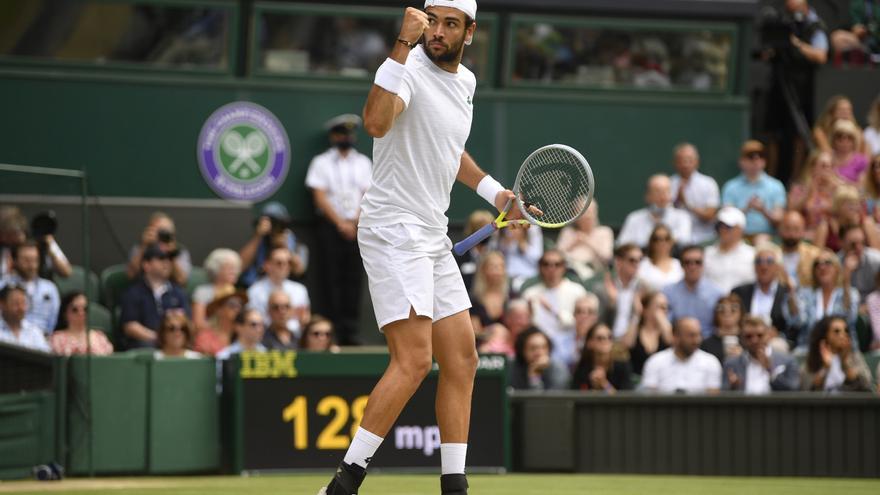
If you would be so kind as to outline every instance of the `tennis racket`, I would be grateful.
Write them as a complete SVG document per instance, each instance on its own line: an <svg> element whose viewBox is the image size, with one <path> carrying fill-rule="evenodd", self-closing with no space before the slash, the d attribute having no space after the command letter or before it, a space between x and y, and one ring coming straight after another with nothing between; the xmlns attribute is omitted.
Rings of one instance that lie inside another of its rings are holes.
<svg viewBox="0 0 880 495"><path fill-rule="evenodd" d="M537 149L526 158L518 171L513 188L516 203L524 218L515 220L504 220L513 204L513 200L508 201L505 207L493 222L483 227L455 245L453 249L454 253L460 256L487 238L494 232L513 223L524 224L531 224L544 228L560 228L574 221L585 212L592 200L595 186L593 173L588 162L577 150L563 144L552 144Z"/></svg>

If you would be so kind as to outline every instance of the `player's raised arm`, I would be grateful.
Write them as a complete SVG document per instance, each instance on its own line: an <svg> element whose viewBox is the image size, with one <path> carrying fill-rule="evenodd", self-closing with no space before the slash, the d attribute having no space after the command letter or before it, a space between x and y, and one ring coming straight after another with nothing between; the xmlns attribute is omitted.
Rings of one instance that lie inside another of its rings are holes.
<svg viewBox="0 0 880 495"><path fill-rule="evenodd" d="M404 102L398 95L405 71L404 65L411 49L416 46L424 31L428 26L428 17L426 13L415 8L408 7L405 12L399 36L389 57L379 68L376 73L373 85L368 96L363 112L364 130L373 137L382 138L391 128L395 119L403 110L405 106Z"/></svg>

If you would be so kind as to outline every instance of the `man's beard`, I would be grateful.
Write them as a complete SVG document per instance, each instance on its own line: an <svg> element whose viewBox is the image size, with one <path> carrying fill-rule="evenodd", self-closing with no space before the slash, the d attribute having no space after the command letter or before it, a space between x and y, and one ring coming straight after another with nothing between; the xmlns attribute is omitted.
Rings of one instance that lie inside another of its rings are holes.
<svg viewBox="0 0 880 495"><path fill-rule="evenodd" d="M429 59L436 63L437 62L442 62L444 63L457 61L463 52L464 42L464 37L456 44L449 45L449 48L444 52L438 55L435 55L428 45L430 40L424 39L424 43L425 53ZM439 42L443 43L445 42L441 41Z"/></svg>

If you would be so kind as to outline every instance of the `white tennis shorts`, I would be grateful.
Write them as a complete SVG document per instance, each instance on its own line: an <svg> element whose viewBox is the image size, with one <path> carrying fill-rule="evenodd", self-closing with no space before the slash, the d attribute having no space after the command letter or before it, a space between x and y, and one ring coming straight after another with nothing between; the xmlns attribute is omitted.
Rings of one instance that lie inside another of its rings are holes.
<svg viewBox="0 0 880 495"><path fill-rule="evenodd" d="M381 227L362 227L358 229L358 243L369 283L369 288L379 329L392 322L407 319L412 307L418 316L424 316L436 321L470 308L470 300L458 267L451 252L452 243L442 230L430 229L414 224L397 224Z"/></svg>

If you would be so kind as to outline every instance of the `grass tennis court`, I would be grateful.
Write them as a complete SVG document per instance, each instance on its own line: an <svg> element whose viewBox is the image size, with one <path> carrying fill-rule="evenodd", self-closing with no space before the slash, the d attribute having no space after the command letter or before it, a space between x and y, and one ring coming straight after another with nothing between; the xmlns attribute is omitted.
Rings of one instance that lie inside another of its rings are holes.
<svg viewBox="0 0 880 495"><path fill-rule="evenodd" d="M474 475L469 477L472 495L580 495L605 494L616 495L667 494L671 495L696 494L802 495L840 493L851 495L880 493L880 480L801 478L733 478L709 477L584 475ZM61 482L0 482L0 493L35 494L48 492L70 494L121 493L132 495L166 493L193 495L207 494L214 495L232 494L239 495L313 495L328 478L329 474L325 476L308 475L251 477L121 478L75 479ZM430 475L392 475L376 474L369 477L361 495L415 495L440 493L438 477Z"/></svg>

